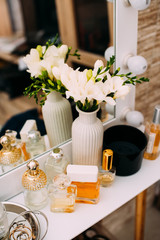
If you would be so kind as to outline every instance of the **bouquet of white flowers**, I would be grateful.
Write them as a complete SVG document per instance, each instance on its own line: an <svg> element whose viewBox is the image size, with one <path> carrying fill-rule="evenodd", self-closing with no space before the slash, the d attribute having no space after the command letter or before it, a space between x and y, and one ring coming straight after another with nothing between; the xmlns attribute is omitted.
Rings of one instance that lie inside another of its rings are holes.
<svg viewBox="0 0 160 240"><path fill-rule="evenodd" d="M135 83L141 83L145 81L149 81L149 79L144 77L138 78L136 76L132 76L132 72L125 74L119 74L120 68L119 68L112 74L110 74L110 70L115 61L115 57L112 56L105 67L102 61L98 60L95 62L94 69L86 69L81 72L79 68L75 70L67 65L66 61L69 55L80 57L77 50L71 55L71 49L66 45L55 46L55 39L54 42L47 42L46 46L39 46L35 49L31 49L30 54L23 58L28 67L28 71L31 75L33 82L30 86L25 89L25 95L34 96L34 97L38 103L38 94L42 89L43 93L39 96L43 99L40 102L41 107L45 102L47 94L54 90L66 95L66 98L72 98L80 110L89 112L98 109L98 104L102 102L106 102L112 105L115 105L115 99L126 96L130 89L128 85L129 84L135 85Z"/></svg>

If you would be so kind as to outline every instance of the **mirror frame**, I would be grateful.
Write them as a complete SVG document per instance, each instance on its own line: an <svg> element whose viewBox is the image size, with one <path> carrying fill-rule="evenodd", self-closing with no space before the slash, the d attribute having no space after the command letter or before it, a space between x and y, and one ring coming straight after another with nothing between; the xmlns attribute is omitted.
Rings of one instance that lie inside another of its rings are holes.
<svg viewBox="0 0 160 240"><path fill-rule="evenodd" d="M125 7L122 0L113 0L114 6L114 19L116 19L114 26L114 36L116 36L116 39L114 39L115 52L116 60L116 68L120 67L122 73L128 72L128 69L124 69L123 62L124 57L130 53L136 54L137 50L137 38L138 16L138 12L131 7ZM0 177L0 201L6 200L18 194L23 191L21 181L23 173L26 171L26 165L24 164L19 166L11 171L1 176ZM112 119L109 121L103 124L105 130L112 125L121 123L121 117L124 111L128 108L132 110L134 109L135 101L135 86L131 90L129 95L123 100L118 99L116 106L116 118ZM57 145L62 148L65 154L71 159L71 145L72 141L70 140L62 144ZM39 156L35 158L40 164L40 168L44 170L44 162L49 153L52 149L52 148Z"/></svg>

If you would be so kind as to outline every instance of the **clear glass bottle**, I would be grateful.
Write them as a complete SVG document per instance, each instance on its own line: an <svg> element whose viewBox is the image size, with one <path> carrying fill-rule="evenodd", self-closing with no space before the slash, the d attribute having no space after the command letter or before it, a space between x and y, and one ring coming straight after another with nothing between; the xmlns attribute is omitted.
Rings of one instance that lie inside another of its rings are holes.
<svg viewBox="0 0 160 240"><path fill-rule="evenodd" d="M77 187L74 185L72 185L70 180L68 176L66 175L62 173L63 174L56 175L53 179L53 183L51 184L49 184L48 190L50 198L50 210L53 212L65 212L70 213L74 211L75 209L75 202L77 191Z"/></svg>
<svg viewBox="0 0 160 240"><path fill-rule="evenodd" d="M102 187L106 187L111 186L115 178L116 171L115 167L112 166L113 162L113 151L110 149L105 149L103 152L102 168L101 166L99 169L99 174L100 184Z"/></svg>
<svg viewBox="0 0 160 240"><path fill-rule="evenodd" d="M22 164L22 154L21 149L15 142L13 145L13 141L12 137L10 137L6 135L5 135L0 138L0 143L2 146L2 148L0 152L0 163L3 172L7 171L20 164L21 162Z"/></svg>
<svg viewBox="0 0 160 240"><path fill-rule="evenodd" d="M68 164L68 160L67 162L65 155L64 157L63 150L60 148L54 148L49 155L45 163L45 172L47 176L47 179L48 183L51 183L54 177L55 176L62 173L66 173L66 169Z"/></svg>
<svg viewBox="0 0 160 240"><path fill-rule="evenodd" d="M153 121L151 123L149 122L146 123L145 129L145 133L148 139L148 141L146 149L144 153L144 158L150 160L154 160L159 156L160 150L160 105L157 105L155 108L154 112Z"/></svg>
<svg viewBox="0 0 160 240"><path fill-rule="evenodd" d="M0 239L9 239L5 237L7 237L7 233L9 228L8 224L7 213L4 205L0 202Z"/></svg>
<svg viewBox="0 0 160 240"><path fill-rule="evenodd" d="M46 206L48 202L48 193L46 185L47 183L47 178L45 173L40 169L39 168L39 163L35 160L31 160L27 165L28 170L23 174L22 179L22 183L24 190L24 197L26 206L33 210L38 210Z"/></svg>
<svg viewBox="0 0 160 240"><path fill-rule="evenodd" d="M30 158L33 158L38 155L42 153L46 150L45 148L45 144L43 138L41 136L39 131L35 130L31 130L28 132L26 144L26 149L29 154L30 154Z"/></svg>
<svg viewBox="0 0 160 240"><path fill-rule="evenodd" d="M77 186L77 193L76 202L78 202L94 204L98 203L99 199L100 189L100 182L98 178L98 168L97 166L81 165L73 165L69 164L67 167L67 175L68 175L70 179L72 184Z"/></svg>

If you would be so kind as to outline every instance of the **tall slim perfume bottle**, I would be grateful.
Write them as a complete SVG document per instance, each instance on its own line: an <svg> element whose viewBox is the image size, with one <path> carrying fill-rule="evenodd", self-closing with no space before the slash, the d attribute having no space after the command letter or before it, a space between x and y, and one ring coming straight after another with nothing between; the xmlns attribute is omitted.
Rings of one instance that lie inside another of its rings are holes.
<svg viewBox="0 0 160 240"><path fill-rule="evenodd" d="M45 173L40 169L39 168L39 163L35 160L31 160L27 165L28 170L23 174L22 179L22 183L24 190L24 198L26 206L27 206L33 210L38 210L46 206L48 202L48 192L46 186L47 182L47 178Z"/></svg>
<svg viewBox="0 0 160 240"><path fill-rule="evenodd" d="M51 185L50 183L48 189L50 200L50 210L53 212L66 212L70 213L74 211L75 207L75 202L77 191L77 187L74 185L72 185L70 180L68 176L62 173L62 174L57 175L53 178L53 182Z"/></svg>
<svg viewBox="0 0 160 240"><path fill-rule="evenodd" d="M113 151L110 149L105 149L103 152L102 168L101 166L99 169L99 174L100 184L102 187L106 187L111 186L115 178L116 171L115 167L112 166L113 160Z"/></svg>
<svg viewBox="0 0 160 240"><path fill-rule="evenodd" d="M151 123L149 122L146 123L145 129L145 133L148 139L148 141L146 149L144 153L144 158L150 160L154 160L159 156L160 150L160 105L156 105L155 108L154 112L153 121Z"/></svg>
<svg viewBox="0 0 160 240"><path fill-rule="evenodd" d="M5 135L0 138L0 143L2 146L2 148L0 152L0 164L2 168L3 173L4 172L11 169L16 166L22 163L22 155L21 148L15 144L13 144L13 138L6 135Z"/></svg>
<svg viewBox="0 0 160 240"><path fill-rule="evenodd" d="M44 152L45 150L45 144L43 138L41 136L39 131L35 130L30 130L28 133L26 143L26 149L29 154L30 154L30 158L32 158Z"/></svg>
<svg viewBox="0 0 160 240"><path fill-rule="evenodd" d="M66 169L68 164L68 162L66 158L63 153L63 150L60 148L54 148L49 155L45 163L45 172L47 176L47 179L48 183L51 183L54 177L55 176L62 173L66 173Z"/></svg>
<svg viewBox="0 0 160 240"><path fill-rule="evenodd" d="M98 203L99 199L100 189L100 182L98 178L98 168L97 166L79 165L73 165L69 164L67 167L67 175L68 175L70 179L72 184L77 186L77 193L76 202L78 202L94 204Z"/></svg>

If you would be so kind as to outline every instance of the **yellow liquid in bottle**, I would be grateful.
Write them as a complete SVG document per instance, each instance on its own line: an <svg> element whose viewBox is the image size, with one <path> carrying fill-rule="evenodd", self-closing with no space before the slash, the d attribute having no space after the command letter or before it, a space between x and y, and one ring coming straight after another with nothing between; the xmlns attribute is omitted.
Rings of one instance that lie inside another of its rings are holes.
<svg viewBox="0 0 160 240"><path fill-rule="evenodd" d="M159 155L159 151L160 135L160 125L152 123L151 124L147 123L146 126L145 132L148 137L148 144L146 150L144 154L144 158L150 160L155 160Z"/></svg>
<svg viewBox="0 0 160 240"><path fill-rule="evenodd" d="M77 186L77 193L76 202L85 203L95 204L98 203L99 199L100 187L100 183L99 178L97 182L76 182L74 181L71 183Z"/></svg>

